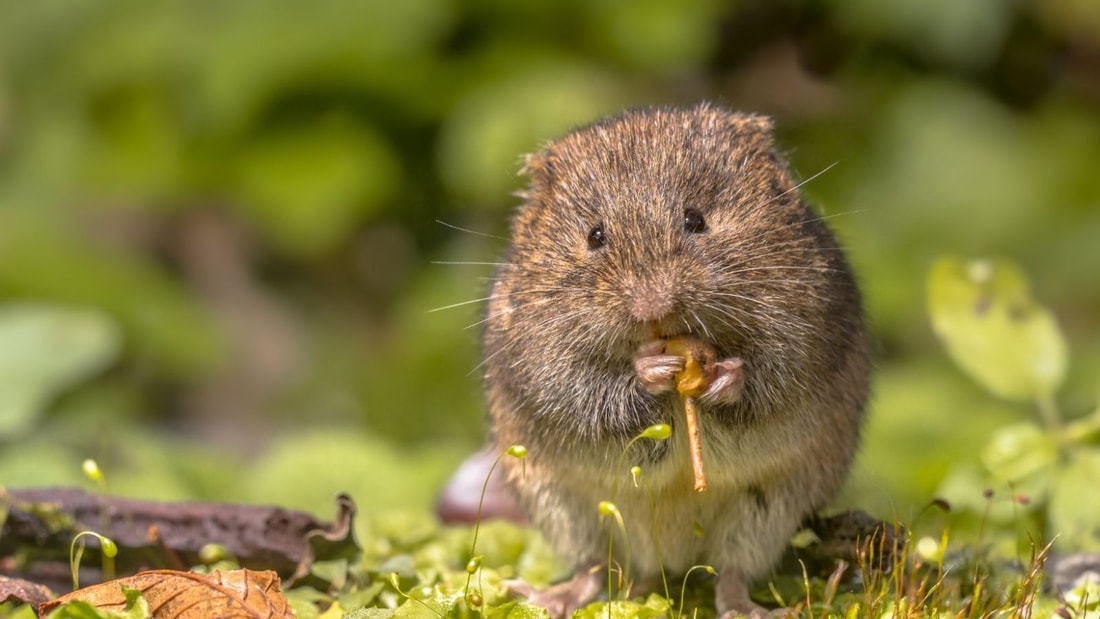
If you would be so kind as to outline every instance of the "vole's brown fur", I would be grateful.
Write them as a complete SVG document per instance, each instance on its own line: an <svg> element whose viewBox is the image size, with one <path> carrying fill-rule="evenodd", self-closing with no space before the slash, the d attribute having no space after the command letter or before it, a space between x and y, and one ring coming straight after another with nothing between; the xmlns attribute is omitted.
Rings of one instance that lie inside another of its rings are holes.
<svg viewBox="0 0 1100 619"><path fill-rule="evenodd" d="M860 296L841 249L820 218L802 203L794 180L773 148L770 120L703 105L694 108L633 111L575 131L526 159L529 187L512 224L511 245L492 287L484 340L484 364L493 439L500 450L517 443L528 447L524 476L519 462L505 457L506 476L529 517L579 572L574 582L536 595L558 615L585 603L600 591L600 577L586 568L607 564L607 524L596 511L599 501L613 500L624 518L628 539L615 541L618 557L640 581L657 576L660 567L681 574L695 564L709 564L719 571L718 607L721 612L763 612L748 600L746 584L769 570L804 517L830 499L844 480L857 447L867 390L868 358ZM730 368L743 385L701 401L700 418L709 491L694 494L680 399L661 382L683 362L660 354L660 339L687 333L706 341L722 359L741 360ZM616 467L627 441L655 422L672 424L674 438L663 442L643 440L632 445L621 469ZM628 468L642 466L644 490L633 486ZM656 499L656 545L647 492Z"/></svg>

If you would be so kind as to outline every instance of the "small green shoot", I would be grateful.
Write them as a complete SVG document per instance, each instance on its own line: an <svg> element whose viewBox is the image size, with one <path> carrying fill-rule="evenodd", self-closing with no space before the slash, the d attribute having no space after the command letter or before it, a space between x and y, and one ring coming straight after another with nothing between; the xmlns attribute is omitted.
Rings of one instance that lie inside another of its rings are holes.
<svg viewBox="0 0 1100 619"><path fill-rule="evenodd" d="M100 541L101 552L104 559L104 580L110 580L114 578L114 558L118 552L118 548L114 541L107 537L92 531L83 531L75 535L70 545L70 565L74 590L79 589L79 567L85 546L84 536L91 536L96 538Z"/></svg>
<svg viewBox="0 0 1100 619"><path fill-rule="evenodd" d="M475 573L480 576L480 569L482 557L476 554L477 541L480 530L480 521L489 482L498 465L505 455L519 459L521 463L521 475L525 476L525 467L527 455L527 448L522 445L511 445L497 456L486 475L480 494L475 520L473 537L470 548L470 558L465 567L467 574L463 595L464 599L473 607L480 607L483 602L483 597L479 590L471 592L470 587L472 579Z"/></svg>
<svg viewBox="0 0 1100 619"><path fill-rule="evenodd" d="M400 585L400 575L396 572L391 572L389 576L389 583L396 591L396 592L407 600L413 601L419 604L441 618L445 619L446 615L437 609L434 608L422 600L413 597L404 591Z"/></svg>
<svg viewBox="0 0 1100 619"><path fill-rule="evenodd" d="M107 486L105 477L97 462L93 459L85 459L82 464L82 471L87 478L97 484L104 490Z"/></svg>
<svg viewBox="0 0 1100 619"><path fill-rule="evenodd" d="M672 434L672 430L670 425L665 423L658 423L648 427L631 441L632 443L640 439L663 440L670 438Z"/></svg>
<svg viewBox="0 0 1100 619"><path fill-rule="evenodd" d="M653 538L655 554L658 560L658 565L664 594L666 599L671 599L667 576L662 557L657 519L656 502L651 488L647 484L644 489L648 497L651 532ZM631 468L631 473L634 484L636 488L640 488L639 479L644 485L643 469L636 465Z"/></svg>
<svg viewBox="0 0 1100 619"><path fill-rule="evenodd" d="M657 423L649 426L630 440L626 444L621 451L615 468L616 474L613 484L611 502L614 503L618 497L617 493L619 480L618 471L622 470L626 455L634 444L641 440L646 439L658 441L666 440L671 437L672 433L671 425L664 423ZM632 479L635 477L634 473L635 467L630 468Z"/></svg>
<svg viewBox="0 0 1100 619"><path fill-rule="evenodd" d="M201 547L198 554L199 560L205 565L210 565L232 558L227 548L223 544L209 543Z"/></svg>
<svg viewBox="0 0 1100 619"><path fill-rule="evenodd" d="M96 460L87 457L81 464L82 473L91 481L97 485L102 492L107 493L107 481L103 471ZM110 579L114 577L114 557L117 552L117 546L114 552L108 554L105 550L102 554L102 568L105 579ZM103 510L101 516L101 528L109 536L111 532L111 522L107 511ZM83 542L81 542L79 557L83 550ZM103 540L109 537L100 536ZM76 579L74 570L74 583Z"/></svg>
<svg viewBox="0 0 1100 619"><path fill-rule="evenodd" d="M629 570L630 560L630 549L623 518L615 503L618 497L619 478L618 473L623 468L626 456L633 445L643 439L659 441L667 440L672 434L671 425L664 423L657 423L649 426L628 441L621 451L614 470L615 474L612 486L612 499L605 501L601 501L598 505L598 510L602 517L613 517L614 523L609 523L608 568L608 592L609 602L613 600L612 593L613 552L615 523L617 524L622 533L624 542L625 570ZM641 467L634 465L629 470L632 481L636 488L641 472ZM622 574L623 581L629 582L629 571ZM610 614L611 604L607 609Z"/></svg>
<svg viewBox="0 0 1100 619"><path fill-rule="evenodd" d="M680 602L677 614L678 619L683 617L684 608L684 604L686 597L687 582L692 572L696 570L702 570L712 575L716 575L716 572L712 566L708 565L694 565L683 575L680 597Z"/></svg>
<svg viewBox="0 0 1100 619"><path fill-rule="evenodd" d="M607 575L608 607L608 614L610 618L612 603L615 599L613 592L613 549L616 523L625 541L627 536L624 521L618 508L612 501L601 501L598 505L598 512L602 518L609 518L608 563ZM629 569L630 560L629 545L626 545L624 565ZM622 589L622 582L629 582L629 573L621 573L620 592Z"/></svg>

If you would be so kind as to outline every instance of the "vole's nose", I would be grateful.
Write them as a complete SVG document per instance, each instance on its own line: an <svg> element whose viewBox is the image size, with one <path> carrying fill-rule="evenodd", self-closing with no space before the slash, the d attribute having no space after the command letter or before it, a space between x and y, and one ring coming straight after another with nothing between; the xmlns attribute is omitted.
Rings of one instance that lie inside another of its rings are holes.
<svg viewBox="0 0 1100 619"><path fill-rule="evenodd" d="M629 303L629 309L633 318L640 322L659 322L671 313L675 306L674 285L670 278L643 278L631 285L628 291Z"/></svg>

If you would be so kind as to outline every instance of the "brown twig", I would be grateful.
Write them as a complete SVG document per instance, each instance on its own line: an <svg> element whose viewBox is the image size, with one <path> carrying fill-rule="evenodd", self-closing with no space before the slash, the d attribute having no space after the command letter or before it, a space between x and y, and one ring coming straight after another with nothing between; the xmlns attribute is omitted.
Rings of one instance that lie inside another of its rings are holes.
<svg viewBox="0 0 1100 619"><path fill-rule="evenodd" d="M684 396L683 400L686 420L689 450L691 457L694 484L693 488L695 492L704 492L708 487L703 464L700 431L695 400L693 396Z"/></svg>
<svg viewBox="0 0 1100 619"><path fill-rule="evenodd" d="M716 354L713 348L697 338L686 336L669 339L664 350L669 354L683 356L685 360L684 369L676 375L677 390L683 398L686 426L694 480L693 488L697 492L704 492L708 487L703 463L701 435L696 398L706 392L710 384L710 370L715 362Z"/></svg>

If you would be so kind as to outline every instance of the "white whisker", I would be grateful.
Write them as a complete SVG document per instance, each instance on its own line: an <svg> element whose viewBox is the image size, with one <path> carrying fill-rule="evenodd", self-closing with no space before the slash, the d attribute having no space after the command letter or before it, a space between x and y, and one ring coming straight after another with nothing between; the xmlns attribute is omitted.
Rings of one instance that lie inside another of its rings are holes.
<svg viewBox="0 0 1100 619"><path fill-rule="evenodd" d="M439 224L452 229L458 231L475 235L504 241L508 240L507 238L482 232L477 231L464 228L436 219L435 222Z"/></svg>
<svg viewBox="0 0 1100 619"><path fill-rule="evenodd" d="M467 261L432 261L431 264L436 265L459 266L493 266L497 267L508 266L512 266L512 263L489 262Z"/></svg>
<svg viewBox="0 0 1100 619"><path fill-rule="evenodd" d="M433 313L465 306L486 301L492 298L491 296L489 297L484 297L455 303L427 310L427 313Z"/></svg>

